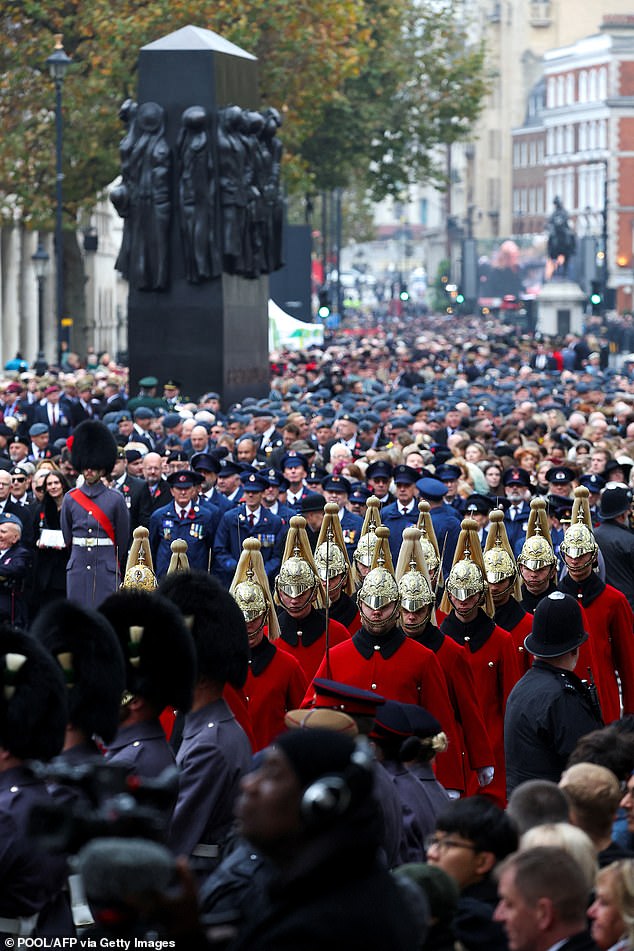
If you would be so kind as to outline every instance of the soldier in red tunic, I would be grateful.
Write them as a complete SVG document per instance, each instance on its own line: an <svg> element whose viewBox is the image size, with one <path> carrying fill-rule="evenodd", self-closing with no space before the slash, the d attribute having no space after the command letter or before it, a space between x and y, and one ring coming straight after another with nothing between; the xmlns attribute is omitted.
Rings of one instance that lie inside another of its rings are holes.
<svg viewBox="0 0 634 951"><path fill-rule="evenodd" d="M285 728L284 718L287 712L298 707L306 692L308 681L298 661L289 653L277 650L276 643L279 637L279 626L260 549L260 539L248 538L243 541L243 552L237 566L230 590L242 612L246 623L249 645L249 666L245 688L256 751L268 746Z"/></svg>
<svg viewBox="0 0 634 951"><path fill-rule="evenodd" d="M481 789L485 792L494 775L494 757L485 722L479 703L474 678L465 649L441 632L436 625L434 605L435 599L420 542L420 531L414 527L404 530L396 573L401 599L400 626L406 636L434 652L444 673L448 689L448 696L453 709L464 772L464 788L469 795Z"/></svg>
<svg viewBox="0 0 634 951"><path fill-rule="evenodd" d="M324 509L324 517L317 542L314 557L319 577L323 584L329 601L329 617L343 624L352 635L362 626L356 603L352 596L354 589L349 561L339 515L339 505L328 502Z"/></svg>
<svg viewBox="0 0 634 951"><path fill-rule="evenodd" d="M486 577L493 600L495 611L493 619L497 625L510 633L518 655L518 662L521 675L530 668L532 661L531 655L525 650L524 641L532 629L533 616L522 607L519 575L504 523L504 511L495 509L490 514L488 535L483 555Z"/></svg>
<svg viewBox="0 0 634 951"><path fill-rule="evenodd" d="M438 757L437 774L440 781L449 790L464 791L463 771L454 715L448 696L444 674L433 652L407 638L398 627L400 598L391 563L389 548L389 529L380 525L376 530L377 542L373 565L358 594L358 603L363 625L353 638L333 648L329 656L330 675L326 673L325 659L316 675L319 679L328 676L337 681L380 693L387 698L423 706L438 719L449 738L449 750ZM314 692L311 688L305 702L312 702Z"/></svg>
<svg viewBox="0 0 634 951"><path fill-rule="evenodd" d="M515 648L510 634L495 624L493 602L488 588L479 540L477 534L477 523L471 518L462 521L461 532L451 571L447 580L442 605L447 615L441 626L441 631L465 647L472 669L495 758L495 777L486 792L502 806L506 801L506 786L504 756L504 716L507 698L520 675Z"/></svg>
<svg viewBox="0 0 634 951"><path fill-rule="evenodd" d="M279 606L277 611L281 635L277 647L294 655L301 665L308 680L312 680L323 659L327 660L330 648L350 637L349 630L334 619L329 619L326 625L326 615L322 608L324 601L324 595L306 533L306 522L302 516L292 516L290 523L281 569L276 581L275 601Z"/></svg>
<svg viewBox="0 0 634 951"><path fill-rule="evenodd" d="M588 633L593 665L591 671L597 687L604 721L607 725L620 717L619 679L624 715L634 712L634 639L632 610L624 594L601 580L595 570L598 557L598 547L592 531L587 487L576 487L571 523L564 536L560 550L568 571L559 584L560 590L574 597L583 609L585 629ZM588 662L583 645L577 670L582 678L586 677Z"/></svg>

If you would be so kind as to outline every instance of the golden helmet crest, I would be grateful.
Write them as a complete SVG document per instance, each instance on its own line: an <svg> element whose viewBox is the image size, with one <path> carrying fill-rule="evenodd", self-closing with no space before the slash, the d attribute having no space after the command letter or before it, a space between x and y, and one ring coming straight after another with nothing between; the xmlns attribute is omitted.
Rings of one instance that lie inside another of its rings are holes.
<svg viewBox="0 0 634 951"><path fill-rule="evenodd" d="M374 532L368 532L361 537L354 553L353 558L362 565L369 568L371 566L376 546L376 536Z"/></svg>
<svg viewBox="0 0 634 951"><path fill-rule="evenodd" d="M401 598L401 604L404 609L410 611L417 611L424 607L434 603L434 595L426 579L422 573L417 570L410 570L403 575L398 584L399 593Z"/></svg>
<svg viewBox="0 0 634 951"><path fill-rule="evenodd" d="M487 581L490 583L496 583L510 578L514 576L516 572L516 566L514 560L505 548L500 545L496 545L483 553L483 558Z"/></svg>
<svg viewBox="0 0 634 951"><path fill-rule="evenodd" d="M425 535L420 538L420 544L429 573L432 574L437 571L440 565L440 560L433 544Z"/></svg>
<svg viewBox="0 0 634 951"><path fill-rule="evenodd" d="M572 525L568 528L560 545L560 551L563 555L567 555L572 558L576 558L588 554L595 554L598 548L596 541L592 532L582 521Z"/></svg>
<svg viewBox="0 0 634 951"><path fill-rule="evenodd" d="M126 571L121 587L125 589L134 589L151 592L155 590L158 585L156 577L152 569L145 561L144 550L140 546L137 557L137 563L129 566Z"/></svg>
<svg viewBox="0 0 634 951"><path fill-rule="evenodd" d="M486 583L480 568L476 563L472 561L469 555L465 552L467 556L454 564L447 579L446 586L448 593L458 600L463 601L475 594L482 593L485 589Z"/></svg>
<svg viewBox="0 0 634 951"><path fill-rule="evenodd" d="M348 568L348 565L342 552L338 546L332 542L327 541L318 546L315 552L314 557L315 563L317 567L319 578L323 581L345 574Z"/></svg>
<svg viewBox="0 0 634 951"><path fill-rule="evenodd" d="M293 555L282 564L277 580L277 587L290 597L297 597L316 586L317 580L314 573L306 560L297 555Z"/></svg>
<svg viewBox="0 0 634 951"><path fill-rule="evenodd" d="M358 593L357 598L373 610L384 606L399 599L399 590L396 580L389 570L381 566L372 569L366 576Z"/></svg>
<svg viewBox="0 0 634 951"><path fill-rule="evenodd" d="M237 584L233 592L233 596L243 614L245 621L248 622L260 617L268 611L268 605L261 587L250 578Z"/></svg>
<svg viewBox="0 0 634 951"><path fill-rule="evenodd" d="M557 560L550 542L541 534L537 533L526 539L517 560L517 564L525 567L531 570L538 570L542 568L554 565Z"/></svg>

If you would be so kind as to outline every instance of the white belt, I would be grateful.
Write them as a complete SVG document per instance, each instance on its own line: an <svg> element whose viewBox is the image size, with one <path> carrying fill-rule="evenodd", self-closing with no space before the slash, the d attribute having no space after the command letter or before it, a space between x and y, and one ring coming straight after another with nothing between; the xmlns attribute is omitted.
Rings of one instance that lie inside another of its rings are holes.
<svg viewBox="0 0 634 951"><path fill-rule="evenodd" d="M203 858L217 858L220 853L220 847L216 844L208 844L200 843L192 850L192 856Z"/></svg>
<svg viewBox="0 0 634 951"><path fill-rule="evenodd" d="M97 538L87 537L73 537L72 544L81 547L89 548L96 547L113 546L113 541L109 538L105 538L101 537Z"/></svg>
<svg viewBox="0 0 634 951"><path fill-rule="evenodd" d="M0 917L0 933L10 934L11 935L27 937L31 935L37 923L38 914L29 917L7 918Z"/></svg>

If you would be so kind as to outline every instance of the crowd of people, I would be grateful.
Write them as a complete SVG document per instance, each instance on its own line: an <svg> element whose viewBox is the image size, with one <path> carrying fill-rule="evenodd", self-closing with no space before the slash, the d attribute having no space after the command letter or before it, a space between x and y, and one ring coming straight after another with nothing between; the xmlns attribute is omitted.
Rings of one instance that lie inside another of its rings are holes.
<svg viewBox="0 0 634 951"><path fill-rule="evenodd" d="M547 951L551 948L630 948L634 915L634 571L632 519L634 452L634 362L612 368L600 332L553 341L518 338L506 327L452 318L395 323L332 337L323 348L271 354L271 392L227 407L213 390L192 400L178 381L147 377L132 384L113 362L43 375L17 371L0 384L0 594L3 706L0 712L0 821L6 825L0 932L7 935L161 936L203 947L264 949L338 947ZM56 850L42 834L30 839L28 812L44 803L72 814L71 832ZM114 792L117 782L136 803L125 822Z"/></svg>

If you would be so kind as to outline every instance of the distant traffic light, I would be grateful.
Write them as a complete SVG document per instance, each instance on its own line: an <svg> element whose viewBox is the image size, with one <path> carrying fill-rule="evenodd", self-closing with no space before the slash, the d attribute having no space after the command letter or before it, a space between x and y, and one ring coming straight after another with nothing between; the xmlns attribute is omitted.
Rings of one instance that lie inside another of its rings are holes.
<svg viewBox="0 0 634 951"><path fill-rule="evenodd" d="M459 305L464 304L465 300L464 294L460 291L457 292L455 299L456 303Z"/></svg>
<svg viewBox="0 0 634 951"><path fill-rule="evenodd" d="M318 315L321 319L325 319L330 316L331 310L330 289L323 285L318 292L319 307L318 308Z"/></svg>
<svg viewBox="0 0 634 951"><path fill-rule="evenodd" d="M601 311L601 307L603 302L602 285L601 281L591 281L591 290L589 299L592 309L592 315L600 315Z"/></svg>
<svg viewBox="0 0 634 951"><path fill-rule="evenodd" d="M405 283L401 283L399 297L402 302L406 302L409 301L409 294L407 286Z"/></svg>

